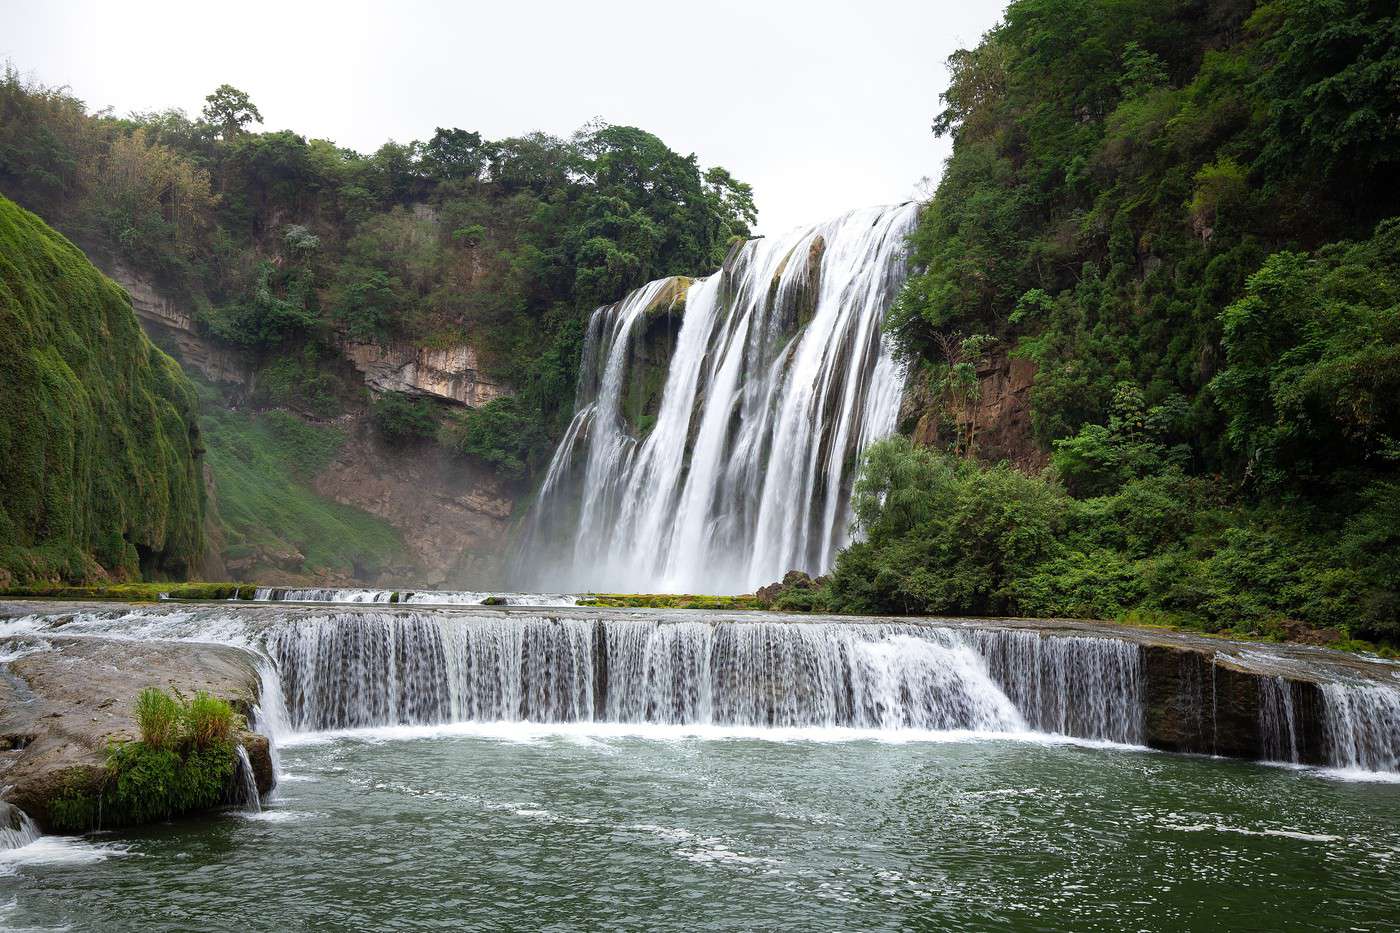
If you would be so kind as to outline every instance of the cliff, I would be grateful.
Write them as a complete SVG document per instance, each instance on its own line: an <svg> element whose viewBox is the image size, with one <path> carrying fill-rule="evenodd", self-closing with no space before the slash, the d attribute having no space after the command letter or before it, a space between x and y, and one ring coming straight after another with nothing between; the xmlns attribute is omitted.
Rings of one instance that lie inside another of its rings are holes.
<svg viewBox="0 0 1400 933"><path fill-rule="evenodd" d="M203 333L186 306L122 262L96 250L94 256L128 292L142 327L192 373L212 385L201 421L210 450L208 554L198 571L204 579L254 579L273 584L361 585L384 581L419 587L473 581L495 569L507 532L516 492L486 466L461 458L432 443L390 444L380 439L359 402L345 403L346 411L331 419L249 411L262 396L257 356L227 347ZM321 365L341 379L360 380L371 393L395 392L474 409L510 393L507 387L485 375L470 344L438 348L358 342L342 336L335 340L336 353Z"/></svg>
<svg viewBox="0 0 1400 933"><path fill-rule="evenodd" d="M143 335L128 297L71 243L32 214L0 196L0 359L0 511L0 583L41 579L83 580L106 577L183 576L199 565L204 549L204 491L194 388L175 363Z"/></svg>
<svg viewBox="0 0 1400 933"><path fill-rule="evenodd" d="M1036 377L1036 364L1029 359L1011 358L1002 352L991 354L976 365L977 386L967 404L948 404L934 393L926 381L913 374L903 398L900 415L901 432L909 435L917 445L943 448L953 447L959 438L971 438L976 456L984 462L995 463L1004 460L1025 472L1035 472L1047 465L1049 457L1032 436L1031 413L1031 393Z"/></svg>

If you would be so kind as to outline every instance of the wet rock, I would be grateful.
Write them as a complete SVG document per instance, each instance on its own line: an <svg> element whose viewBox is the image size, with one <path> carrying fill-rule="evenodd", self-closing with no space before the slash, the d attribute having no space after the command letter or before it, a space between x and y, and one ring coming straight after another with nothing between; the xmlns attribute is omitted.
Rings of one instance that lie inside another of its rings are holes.
<svg viewBox="0 0 1400 933"><path fill-rule="evenodd" d="M138 738L133 709L140 690L153 686L190 695L202 690L225 700L246 718L259 697L260 683L254 656L235 647L180 642L132 641L89 638L46 638L37 648L0 668L0 732L9 747L0 751L0 786L9 786L5 798L29 814L41 827L48 826L50 802L72 790L93 793L103 784L108 744ZM246 731L240 738L248 750L260 792L268 792L274 783L268 738Z"/></svg>

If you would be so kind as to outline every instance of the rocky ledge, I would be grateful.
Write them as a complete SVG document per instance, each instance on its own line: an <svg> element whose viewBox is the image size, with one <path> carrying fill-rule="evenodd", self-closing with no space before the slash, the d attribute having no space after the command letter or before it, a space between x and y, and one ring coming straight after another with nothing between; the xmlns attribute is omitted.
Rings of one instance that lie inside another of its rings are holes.
<svg viewBox="0 0 1400 933"><path fill-rule="evenodd" d="M52 637L46 634L42 639L12 639L5 646L12 659L0 667L0 783L5 799L30 815L43 828L49 827L49 802L72 788L95 794L103 779L108 744L138 738L133 713L138 693L147 686L176 690L190 697L200 689L225 700L247 719L260 692L254 656L235 648L203 644ZM260 793L269 792L274 782L270 743L266 736L244 731L238 738L246 746Z"/></svg>

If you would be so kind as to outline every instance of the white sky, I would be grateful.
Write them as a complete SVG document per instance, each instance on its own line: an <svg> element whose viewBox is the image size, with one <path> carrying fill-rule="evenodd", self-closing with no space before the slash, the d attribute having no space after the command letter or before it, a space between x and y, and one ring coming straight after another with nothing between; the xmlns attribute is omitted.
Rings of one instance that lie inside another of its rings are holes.
<svg viewBox="0 0 1400 933"><path fill-rule="evenodd" d="M217 3L0 1L0 58L47 85L67 85L93 109L111 105L118 114L176 106L197 115L206 94L225 81L248 92L266 119L264 129L292 129L370 153L386 140L428 139L436 126L459 126L496 139L539 129L563 137L594 117L647 129L680 153L696 152L702 166L721 164L755 188L761 231L774 232L865 205L903 201L920 193L919 180L940 173L950 145L928 131L947 77L944 61L952 51L972 44L1000 19L1005 0L868 0L845 3L712 0L687 4L602 0L568 3L499 0L489 3L407 2L388 3L225 0Z"/></svg>

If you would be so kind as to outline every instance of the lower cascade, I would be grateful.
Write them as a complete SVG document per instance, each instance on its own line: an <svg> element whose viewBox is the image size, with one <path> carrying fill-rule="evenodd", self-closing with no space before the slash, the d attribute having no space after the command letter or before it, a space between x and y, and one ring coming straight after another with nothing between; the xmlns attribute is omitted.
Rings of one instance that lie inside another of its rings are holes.
<svg viewBox="0 0 1400 933"><path fill-rule="evenodd" d="M608 722L753 726L1049 732L1128 743L1140 742L1142 713L1135 644L1073 636L1043 637L1031 632L962 631L915 625L656 622L572 619L457 620L416 613L395 616L360 612L280 624L267 633L266 646L281 675L290 727L302 731L462 721Z"/></svg>
<svg viewBox="0 0 1400 933"><path fill-rule="evenodd" d="M1400 773L1400 668L1388 662L1285 646L1275 648L1066 623L814 619L794 622L762 617L701 620L683 613L649 618L619 611L562 608L546 615L528 608L253 605L88 611L21 618L8 623L12 658L50 649L45 639L94 638L165 642L216 642L255 654L261 667L261 694L253 711L254 729L274 739L297 733L472 722L603 723L742 728L1037 734L1372 772ZM243 792L243 805L256 806L256 793Z"/></svg>

